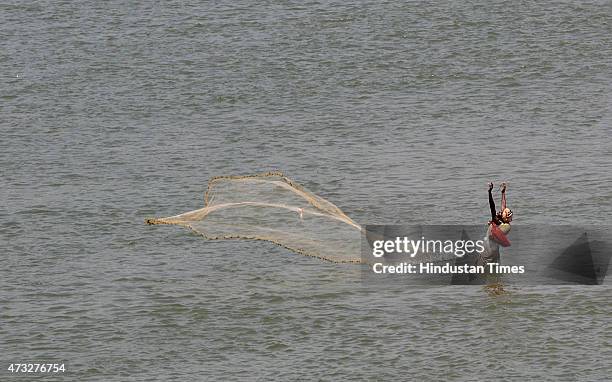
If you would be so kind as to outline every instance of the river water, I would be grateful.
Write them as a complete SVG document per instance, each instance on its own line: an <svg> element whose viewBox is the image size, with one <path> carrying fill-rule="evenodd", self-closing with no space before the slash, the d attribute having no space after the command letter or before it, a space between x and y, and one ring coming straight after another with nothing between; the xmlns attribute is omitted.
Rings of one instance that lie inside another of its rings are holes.
<svg viewBox="0 0 612 382"><path fill-rule="evenodd" d="M361 282L359 266L331 264L297 255L265 242L208 242L182 228L144 225L145 217L172 215L201 207L208 177L278 170L335 204L359 224L487 223L486 182L508 180L509 200L517 224L599 224L612 206L612 113L612 4L608 1L529 1L411 2L391 1L227 2L11 1L0 4L0 150L2 207L0 211L0 380L19 378L6 372L11 362L65 362L66 372L55 380L95 381L206 380L575 380L604 381L612 376L611 281L599 286L514 286L503 296L491 296L478 286L374 286Z"/></svg>

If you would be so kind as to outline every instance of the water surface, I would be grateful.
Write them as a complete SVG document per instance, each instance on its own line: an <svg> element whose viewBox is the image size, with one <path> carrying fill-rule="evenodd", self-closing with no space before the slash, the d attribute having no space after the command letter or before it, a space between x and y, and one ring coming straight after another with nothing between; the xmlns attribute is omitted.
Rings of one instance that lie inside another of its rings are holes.
<svg viewBox="0 0 612 382"><path fill-rule="evenodd" d="M361 282L359 267L334 265L296 255L262 242L210 242L177 227L144 226L145 217L170 215L201 207L207 178L216 175L248 174L276 169L336 204L359 223L486 223L487 216L486 181L510 181L509 200L518 224L599 224L612 205L611 104L612 9L608 1L502 2L253 2L65 2L33 1L0 4L0 160L2 172L0 299L0 358L3 374L11 361L60 361L68 365L63 380L426 380L607 380L611 374L610 287L514 287L507 296L491 297L479 287L373 288Z"/></svg>

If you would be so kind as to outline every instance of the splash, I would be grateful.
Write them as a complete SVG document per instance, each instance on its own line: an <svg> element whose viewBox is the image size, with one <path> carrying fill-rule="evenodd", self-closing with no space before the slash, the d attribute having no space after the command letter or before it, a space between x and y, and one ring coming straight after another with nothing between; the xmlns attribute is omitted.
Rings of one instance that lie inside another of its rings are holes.
<svg viewBox="0 0 612 382"><path fill-rule="evenodd" d="M204 208L169 217L146 219L147 224L167 224L183 226L192 230L211 240L236 239L263 240L282 246L296 253L338 263L360 263L360 240L362 228L332 203L314 194L277 171L263 174L244 176L222 176L210 178L204 200L205 204Z"/></svg>

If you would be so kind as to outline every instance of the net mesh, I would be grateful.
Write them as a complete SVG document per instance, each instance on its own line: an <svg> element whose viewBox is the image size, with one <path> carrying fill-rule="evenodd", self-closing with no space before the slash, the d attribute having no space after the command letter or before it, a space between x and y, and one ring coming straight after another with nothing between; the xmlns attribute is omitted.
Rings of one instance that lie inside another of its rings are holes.
<svg viewBox="0 0 612 382"><path fill-rule="evenodd" d="M205 204L204 208L169 217L148 219L147 224L173 224L189 228L210 240L227 239L245 239L269 241L299 254L339 263L360 263L360 243L361 227L347 216L335 205L309 191L278 172L273 172L258 175L242 176L221 176L210 179L205 196Z"/></svg>

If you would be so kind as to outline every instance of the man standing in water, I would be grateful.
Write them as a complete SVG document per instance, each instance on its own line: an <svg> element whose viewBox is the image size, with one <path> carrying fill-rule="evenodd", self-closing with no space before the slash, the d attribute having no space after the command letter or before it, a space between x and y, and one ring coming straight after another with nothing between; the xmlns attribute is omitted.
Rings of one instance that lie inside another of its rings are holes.
<svg viewBox="0 0 612 382"><path fill-rule="evenodd" d="M491 181L488 185L488 191L489 203L491 215L491 219L488 226L487 233L483 241L485 249L477 260L477 265L479 265L487 267L488 263L500 263L500 244L495 238L491 231L496 229L507 235L510 231L510 223L512 220L513 213L506 205L506 193L507 184L503 182L500 186L502 196L501 199L501 211L497 212L494 200L492 194L493 184Z"/></svg>

